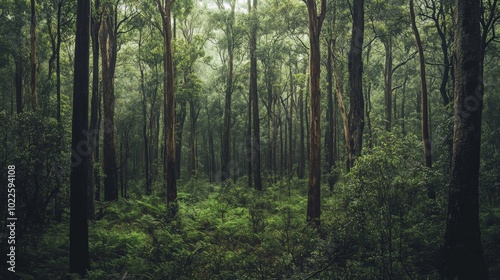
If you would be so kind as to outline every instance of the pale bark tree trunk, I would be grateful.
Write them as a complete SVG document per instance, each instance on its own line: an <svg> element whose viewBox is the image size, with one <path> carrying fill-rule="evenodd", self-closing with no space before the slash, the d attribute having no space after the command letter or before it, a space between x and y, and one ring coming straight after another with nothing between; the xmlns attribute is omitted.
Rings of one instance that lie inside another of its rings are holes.
<svg viewBox="0 0 500 280"><path fill-rule="evenodd" d="M310 105L310 143L309 166L309 184L307 214L307 221L314 224L317 228L320 224L321 207L320 202L320 188L321 166L321 129L321 120L320 122L321 112L320 83L320 32L326 13L326 0L321 1L320 13L318 14L317 6L315 0L307 0L306 3L308 11L309 21L309 40L310 44L309 63L309 83Z"/></svg>

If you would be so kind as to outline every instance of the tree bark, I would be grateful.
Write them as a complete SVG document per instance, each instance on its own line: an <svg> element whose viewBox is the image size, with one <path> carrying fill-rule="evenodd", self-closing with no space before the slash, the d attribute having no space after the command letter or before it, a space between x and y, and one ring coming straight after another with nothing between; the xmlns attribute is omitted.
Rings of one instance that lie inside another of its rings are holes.
<svg viewBox="0 0 500 280"><path fill-rule="evenodd" d="M364 0L353 0L353 22L351 42L348 57L350 99L349 122L349 146L350 150L349 155L349 167L353 166L356 159L361 155L363 130L364 126L364 102L362 78L363 67L362 54L364 31Z"/></svg>
<svg viewBox="0 0 500 280"><path fill-rule="evenodd" d="M77 273L83 276L90 267L88 245L87 202L88 174L89 170L88 161L81 157L87 156L79 152L82 146L89 147L87 136L81 131L87 131L88 127L88 95L89 75L88 71L89 67L89 34L90 0L78 0L77 5L77 26L75 44L75 53L74 76L73 99L72 134L72 159L70 181L70 273Z"/></svg>
<svg viewBox="0 0 500 280"><path fill-rule="evenodd" d="M226 78L225 98L224 119L224 123L222 139L221 154L221 182L223 182L231 177L231 147L230 142L231 112L231 108L233 88L234 54L233 29L235 9L235 3L232 3L229 18L226 23L227 49L228 54L227 63L228 70Z"/></svg>
<svg viewBox="0 0 500 280"><path fill-rule="evenodd" d="M385 59L384 80L384 84L385 84L384 88L386 108L386 131L392 131L392 80L393 68L392 45L392 37L390 34L386 42L384 42L385 52Z"/></svg>
<svg viewBox="0 0 500 280"><path fill-rule="evenodd" d="M260 138L260 123L259 108L257 86L257 57L256 53L257 45L257 23L254 22L251 29L250 44L250 64L251 68L250 73L250 92L252 103L253 138L251 150L252 152L252 171L255 189L262 190L261 167ZM253 0L253 8L252 15L255 22L257 19L256 13L257 5L257 0Z"/></svg>
<svg viewBox="0 0 500 280"><path fill-rule="evenodd" d="M102 59L103 100L104 118L103 164L105 177L104 180L104 201L113 201L118 199L118 181L116 161L116 153L114 115L115 107L114 84L114 77L116 61L116 35L114 27L114 7L109 2L102 6L103 10L100 34L100 43Z"/></svg>
<svg viewBox="0 0 500 280"><path fill-rule="evenodd" d="M431 142L429 134L429 125L428 108L427 97L428 93L427 88L425 66L425 61L422 44L417 26L416 25L414 9L414 1L410 0L409 7L410 5L410 18L419 56L420 72L421 101L421 124L423 147L424 151L425 167L432 168L431 147ZM435 196L435 191L432 189L428 189L428 197L434 200Z"/></svg>
<svg viewBox="0 0 500 280"><path fill-rule="evenodd" d="M320 198L321 162L321 120L320 75L320 32L326 13L326 0L322 0L320 13L318 14L317 8L315 0L307 0L306 3L308 11L309 21L309 40L310 44L309 63L309 84L310 106L310 142L309 165L309 184L307 214L307 221L319 228L321 211Z"/></svg>
<svg viewBox="0 0 500 280"><path fill-rule="evenodd" d="M156 0L162 17L162 22L164 45L164 75L163 79L164 87L164 128L166 135L164 142L165 151L164 168L164 177L166 182L167 200L167 204L169 207L169 215L175 215L177 211L177 207L173 204L176 202L177 195L176 176L176 152L175 129L175 110L174 87L174 71L172 49L172 33L171 12L172 6L175 0L164 0L163 5L160 0Z"/></svg>
<svg viewBox="0 0 500 280"><path fill-rule="evenodd" d="M326 116L327 128L325 134L325 143L326 157L328 180L329 188L332 192L335 182L335 177L331 173L332 169L335 165L334 150L335 150L334 141L334 136L333 138L335 127L334 119L333 96L333 42L334 38L330 38L327 42L327 63L326 67L327 73L327 107Z"/></svg>
<svg viewBox="0 0 500 280"><path fill-rule="evenodd" d="M447 279L488 279L487 268L484 259L480 236L479 215L479 193L478 189L479 181L481 134L481 124L484 86L482 76L482 55L479 20L480 16L480 0L474 0L463 1L458 0L455 3L455 42L456 52L454 98L454 128L452 166L449 194L448 211L444 245L445 275Z"/></svg>
<svg viewBox="0 0 500 280"><path fill-rule="evenodd" d="M36 111L38 103L37 98L36 65L36 27L37 23L36 18L36 0L31 0L31 13L30 36L30 55L31 77L31 106L33 111Z"/></svg>

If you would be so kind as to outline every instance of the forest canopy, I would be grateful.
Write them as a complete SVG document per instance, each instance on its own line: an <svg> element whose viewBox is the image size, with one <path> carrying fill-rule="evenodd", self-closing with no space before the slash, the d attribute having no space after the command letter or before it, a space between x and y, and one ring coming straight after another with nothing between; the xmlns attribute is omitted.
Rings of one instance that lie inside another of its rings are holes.
<svg viewBox="0 0 500 280"><path fill-rule="evenodd" d="M0 0L0 171L1 279L500 279L500 97L497 93L500 82L498 25L500 13L497 0L347 0L77 0Z"/></svg>

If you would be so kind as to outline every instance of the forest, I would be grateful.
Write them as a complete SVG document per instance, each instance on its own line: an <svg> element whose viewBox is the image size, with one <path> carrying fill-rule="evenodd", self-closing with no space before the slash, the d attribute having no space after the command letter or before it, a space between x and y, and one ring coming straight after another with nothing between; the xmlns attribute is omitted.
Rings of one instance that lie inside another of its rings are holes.
<svg viewBox="0 0 500 280"><path fill-rule="evenodd" d="M500 39L496 28L500 23L499 0L19 0L0 0L0 264L0 279L470 279L500 279L500 94Z"/></svg>

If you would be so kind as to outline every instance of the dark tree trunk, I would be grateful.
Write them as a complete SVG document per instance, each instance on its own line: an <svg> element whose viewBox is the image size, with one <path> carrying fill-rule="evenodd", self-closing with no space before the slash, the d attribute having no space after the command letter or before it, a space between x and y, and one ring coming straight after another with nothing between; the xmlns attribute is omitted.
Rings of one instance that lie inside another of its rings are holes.
<svg viewBox="0 0 500 280"><path fill-rule="evenodd" d="M103 12L101 26L100 43L102 59L103 100L104 118L104 132L103 151L104 157L103 164L105 177L104 180L104 201L113 201L118 199L118 181L116 159L116 153L114 115L115 107L114 84L114 77L116 61L116 35L114 27L114 6L107 2L103 7Z"/></svg>
<svg viewBox="0 0 500 280"><path fill-rule="evenodd" d="M455 36L456 58L454 96L454 126L452 168L450 184L447 220L444 244L445 272L446 279L487 279L487 268L484 259L480 236L479 215L479 193L478 189L479 181L481 134L481 124L484 87L482 77L482 55L479 20L480 16L480 0L463 1L459 0L455 2Z"/></svg>
<svg viewBox="0 0 500 280"><path fill-rule="evenodd" d="M320 83L320 32L326 12L326 0L321 1L320 13L318 14L317 8L315 0L307 0L306 3L308 9L309 23L309 40L310 44L309 63L309 83L310 105L310 141L309 164L309 184L307 214L307 221L318 227L320 223L321 208L320 201L321 156L320 152L321 150L321 120L320 122L321 112Z"/></svg>
<svg viewBox="0 0 500 280"><path fill-rule="evenodd" d="M361 155L363 130L364 126L364 103L362 77L363 67L362 54L364 30L364 0L353 0L353 23L350 50L348 56L349 81L350 97L349 124L349 132L350 136L349 143L350 152L349 153L349 166L352 167L356 159Z"/></svg>
<svg viewBox="0 0 500 280"><path fill-rule="evenodd" d="M412 29L415 37L417 48L419 56L420 72L421 102L421 125L423 146L424 152L425 166L431 169L432 165L431 150L431 145L429 133L429 120L428 113L427 92L427 88L425 68L425 61L422 44L415 20L414 5L414 1L410 0L409 7L410 5L410 17L412 25ZM428 189L428 197L434 200L435 196L435 191L432 189Z"/></svg>
<svg viewBox="0 0 500 280"><path fill-rule="evenodd" d="M88 199L88 214L90 218L94 217L95 213L96 184L98 184L98 177L99 171L92 166L97 161L98 145L98 135L99 137L98 122L99 117L98 114L100 109L99 80L99 38L100 16L94 13L91 17L91 32L93 61L92 64L92 83L91 106L91 111L89 132L90 152L91 154L90 159L90 163ZM94 3L94 10L99 12L100 6L100 1L96 0ZM57 65L58 79L60 72L60 66L58 60ZM60 100L60 85L58 85L58 103ZM58 110L60 110L60 104L58 104ZM60 116L60 111L58 111L58 116Z"/></svg>
<svg viewBox="0 0 500 280"><path fill-rule="evenodd" d="M36 111L37 107L37 96L36 67L36 27L37 23L36 18L36 0L31 0L31 13L30 36L30 56L31 78L31 106L33 111Z"/></svg>
<svg viewBox="0 0 500 280"><path fill-rule="evenodd" d="M77 273L83 276L90 267L88 245L87 203L88 175L89 170L88 161L84 159L85 155L78 153L82 145L89 148L87 136L81 132L88 130L88 95L89 75L88 71L89 67L89 36L90 0L78 0L77 5L77 26L75 44L75 53L74 76L73 99L72 136L72 152L73 150L70 179L70 269L70 273Z"/></svg>
<svg viewBox="0 0 500 280"><path fill-rule="evenodd" d="M174 71L172 49L172 36L171 11L174 0L165 0L163 5L160 0L156 0L159 8L162 19L164 46L164 76L163 80L164 84L164 123L166 135L164 142L165 155L164 164L164 176L166 183L167 199L167 203L169 206L169 215L175 215L177 211L177 207L173 204L176 200L177 196L176 175L176 162L175 119L174 81Z"/></svg>

